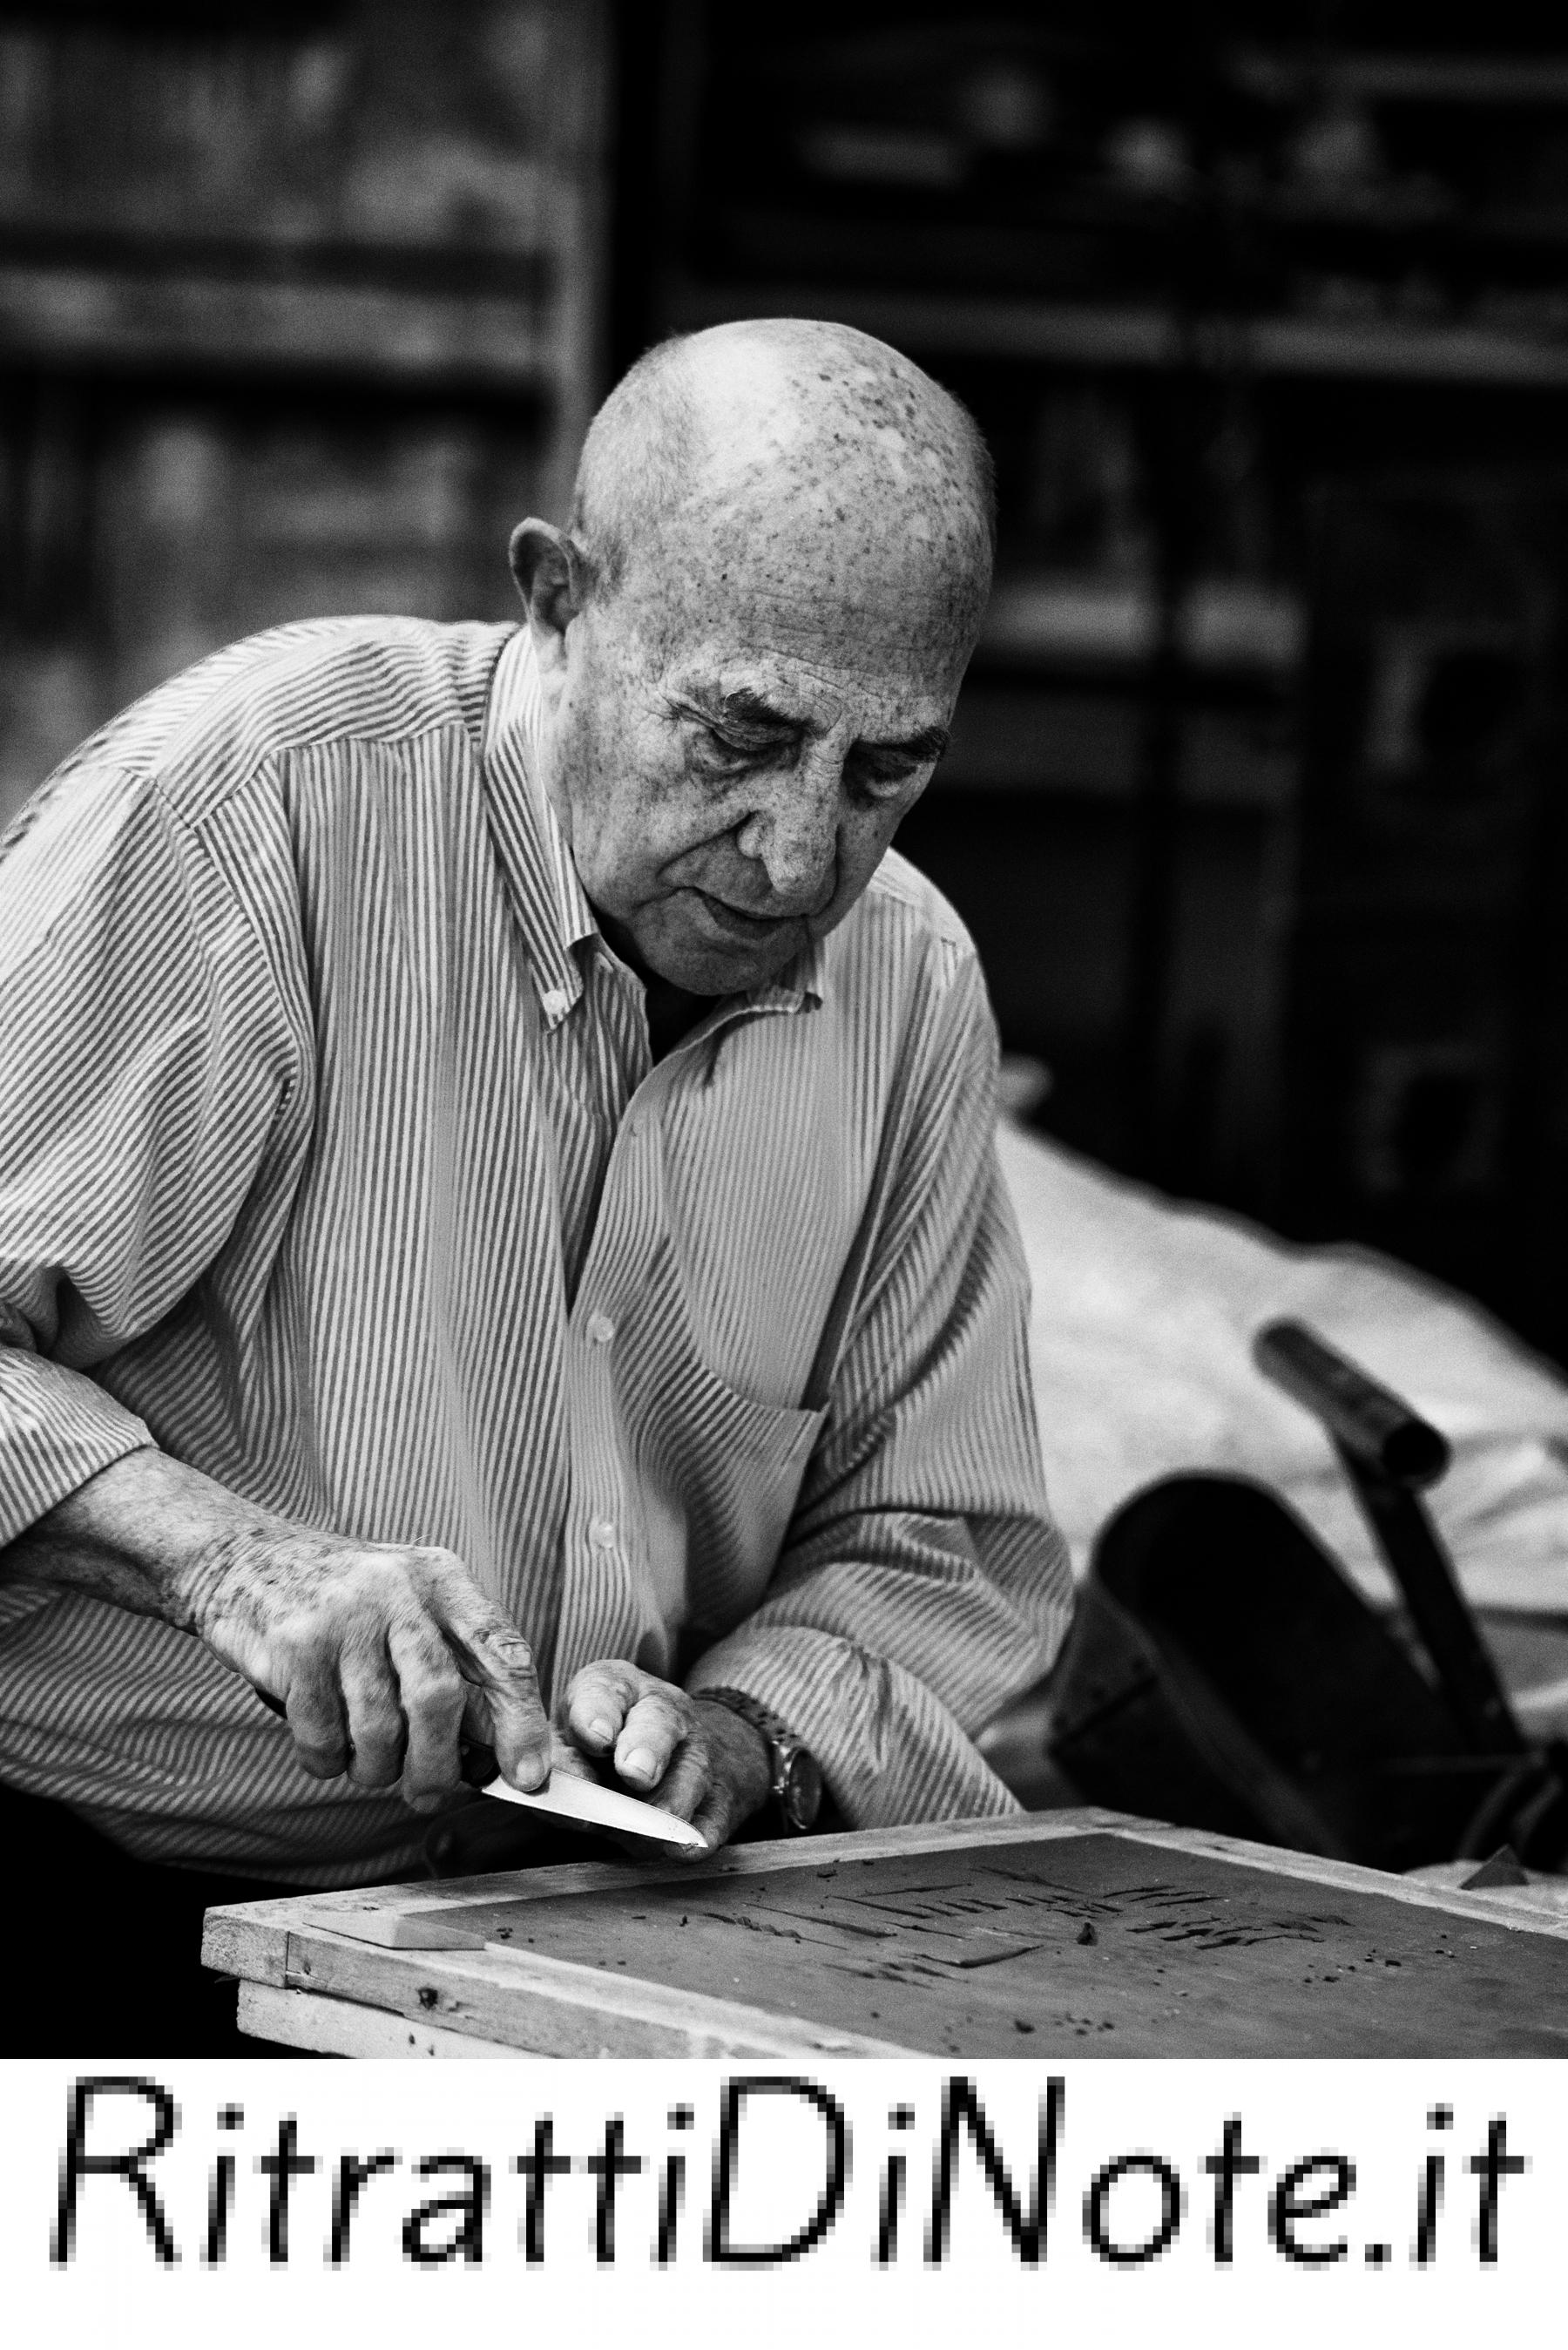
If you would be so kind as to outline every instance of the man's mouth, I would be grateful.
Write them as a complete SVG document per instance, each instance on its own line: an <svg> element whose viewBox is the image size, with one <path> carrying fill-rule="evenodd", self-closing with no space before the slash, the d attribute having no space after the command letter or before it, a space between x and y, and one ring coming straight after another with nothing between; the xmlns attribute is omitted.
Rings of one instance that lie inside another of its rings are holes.
<svg viewBox="0 0 1568 2350"><path fill-rule="evenodd" d="M776 934L781 929L796 923L800 918L793 914L767 915L754 913L735 906L700 889L692 891L714 923L732 937L749 941L761 940Z"/></svg>

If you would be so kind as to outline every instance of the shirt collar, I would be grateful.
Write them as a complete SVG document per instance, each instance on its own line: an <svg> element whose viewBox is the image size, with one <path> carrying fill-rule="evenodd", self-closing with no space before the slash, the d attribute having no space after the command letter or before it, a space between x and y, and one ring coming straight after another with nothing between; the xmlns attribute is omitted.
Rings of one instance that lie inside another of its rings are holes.
<svg viewBox="0 0 1568 2350"><path fill-rule="evenodd" d="M506 640L493 671L486 707L483 753L491 824L515 907L544 1019L552 1029L569 1014L583 993L583 975L575 950L584 941L602 938L554 809L539 780L542 693L530 631L523 626ZM820 1005L826 990L826 941L813 939L775 981L726 1003L722 1014L799 1012Z"/></svg>
<svg viewBox="0 0 1568 2350"><path fill-rule="evenodd" d="M742 999L747 1007L757 1010L795 1012L820 1007L826 988L826 941L814 938L775 980Z"/></svg>
<svg viewBox="0 0 1568 2350"><path fill-rule="evenodd" d="M493 671L486 709L483 752L490 821L515 907L526 954L545 1023L552 1028L566 1016L583 992L583 978L574 949L599 933L557 819L539 779L542 695L531 637L525 626L508 638Z"/></svg>

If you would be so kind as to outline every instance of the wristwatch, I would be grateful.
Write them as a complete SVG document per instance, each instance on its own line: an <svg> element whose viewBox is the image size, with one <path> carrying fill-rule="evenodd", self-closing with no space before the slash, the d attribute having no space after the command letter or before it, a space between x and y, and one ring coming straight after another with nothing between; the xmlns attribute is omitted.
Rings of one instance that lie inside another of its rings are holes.
<svg viewBox="0 0 1568 2350"><path fill-rule="evenodd" d="M696 1699L719 1703L751 1724L766 1742L769 1755L772 1799L784 1828L789 1833L805 1834L815 1826L825 1797L823 1773L815 1758L775 1713L744 1691L721 1686L701 1688L692 1693Z"/></svg>

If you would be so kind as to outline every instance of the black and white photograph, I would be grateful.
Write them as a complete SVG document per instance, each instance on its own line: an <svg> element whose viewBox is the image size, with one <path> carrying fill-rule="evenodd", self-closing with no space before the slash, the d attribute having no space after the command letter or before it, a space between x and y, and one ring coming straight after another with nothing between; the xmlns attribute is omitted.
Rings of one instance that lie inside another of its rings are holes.
<svg viewBox="0 0 1568 2350"><path fill-rule="evenodd" d="M339 2268L385 2203L394 2269L545 2261L546 2214L577 2195L598 2269L671 2264L800 2265L854 2208L863 2265L944 2267L956 2201L985 2210L996 2261L1033 2265L1087 2098L1149 2088L1151 2122L1063 2189L1077 2254L1110 2281L1249 2228L1283 2274L1474 2272L1568 2163L1460 2078L1545 2090L1568 2051L1568 32L1513 0L0 0L0 1825L9 1887L0 2056L50 2063L56 2268L112 2204L151 2263L222 2266L232 2227ZM1250 2147L1231 2081L1304 2058L1402 2107L1398 2232L1357 2221L1349 2151ZM496 2173L433 2118L415 2152L299 2151L311 2085L351 2113L357 2079L409 2115L530 2085ZM768 2237L730 2193L785 2106L819 2184ZM1152 2151L1179 2080L1215 2084L1190 2161ZM182 2137L200 2220L152 2183ZM568 2154L542 2102L554 2078L587 2121Z"/></svg>

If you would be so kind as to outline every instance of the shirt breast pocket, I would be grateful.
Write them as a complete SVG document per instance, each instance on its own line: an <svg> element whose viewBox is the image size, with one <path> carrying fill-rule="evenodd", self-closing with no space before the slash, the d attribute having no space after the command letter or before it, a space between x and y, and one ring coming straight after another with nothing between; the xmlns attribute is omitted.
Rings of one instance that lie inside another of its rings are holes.
<svg viewBox="0 0 1568 2350"><path fill-rule="evenodd" d="M652 1567L661 1612L720 1633L756 1607L773 1573L816 1439L827 1410L760 1402L728 1385L693 1354L671 1372L639 1441Z"/></svg>

